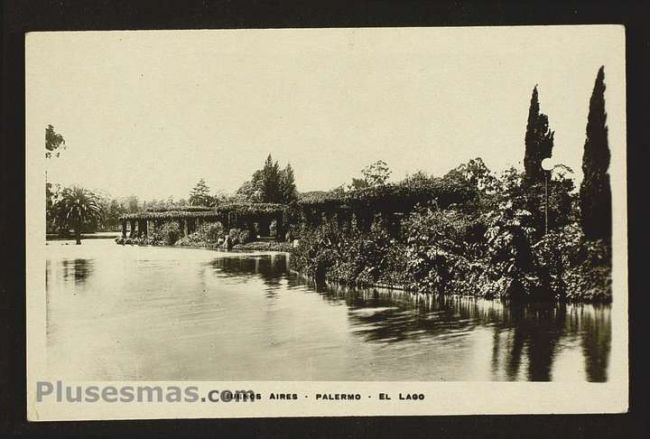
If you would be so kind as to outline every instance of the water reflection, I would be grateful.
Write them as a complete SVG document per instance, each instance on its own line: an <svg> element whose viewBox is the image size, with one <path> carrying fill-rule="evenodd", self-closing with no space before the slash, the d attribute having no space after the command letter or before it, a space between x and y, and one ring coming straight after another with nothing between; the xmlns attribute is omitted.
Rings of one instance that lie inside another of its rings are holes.
<svg viewBox="0 0 650 439"><path fill-rule="evenodd" d="M85 281L87 277L91 275L93 271L93 265L92 261L85 259L79 259L69 260L65 259L62 261L63 273L63 279L67 281L71 280L77 283L81 283Z"/></svg>
<svg viewBox="0 0 650 439"><path fill-rule="evenodd" d="M231 278L240 279L244 279L253 274L264 282L266 296L270 298L275 297L275 293L281 286L281 281L287 277L287 257L283 254L262 254L256 255L244 254L240 256L230 254L228 257L215 258L210 264L216 274Z"/></svg>
<svg viewBox="0 0 650 439"><path fill-rule="evenodd" d="M332 303L345 302L349 309L348 315L355 333L370 342L396 342L410 339L425 343L431 340L451 339L468 335L477 327L492 328L490 365L493 380L506 380L551 381L555 355L565 347L559 342L564 339L569 342L579 338L584 356L587 381L606 382L611 340L610 308L605 306L554 304L503 304L499 302L452 296L434 296L375 289L360 290L337 286L327 286L306 282L313 289L320 292L326 301ZM521 371L523 363L527 370Z"/></svg>
<svg viewBox="0 0 650 439"><path fill-rule="evenodd" d="M583 322L581 333L581 342L585 358L588 359L586 370L588 381L599 382L607 381L607 370L609 361L611 345L611 325L609 308L601 307L596 307L593 312L587 312L583 309L580 310L581 318Z"/></svg>
<svg viewBox="0 0 650 439"><path fill-rule="evenodd" d="M575 380L607 382L611 345L611 319L609 306L548 304L544 305L506 305L499 302L467 298L430 296L383 289L361 289L315 285L287 271L287 257L282 254L224 254L203 250L116 246L100 242L74 246L49 246L46 268L48 360L54 373L79 379L368 380L492 380L521 381ZM70 364L84 364L83 377Z"/></svg>

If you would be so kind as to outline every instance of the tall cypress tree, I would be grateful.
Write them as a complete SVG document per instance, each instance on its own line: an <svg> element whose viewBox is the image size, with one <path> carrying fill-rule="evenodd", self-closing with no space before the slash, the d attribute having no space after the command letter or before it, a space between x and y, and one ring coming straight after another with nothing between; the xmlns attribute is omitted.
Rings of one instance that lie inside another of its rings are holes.
<svg viewBox="0 0 650 439"><path fill-rule="evenodd" d="M542 182L544 179L544 172L541 167L541 163L544 158L551 157L553 145L554 132L550 130L549 125L548 116L540 112L537 85L533 89L529 110L525 139L525 154L524 158L525 178L525 182L530 185Z"/></svg>
<svg viewBox="0 0 650 439"><path fill-rule="evenodd" d="M582 167L584 175L580 190L581 225L585 236L589 239L611 239L612 219L611 196L610 178L608 172L610 161L610 152L608 143L604 94L605 89L604 76L604 66L601 66L598 72L590 101L588 120L587 124Z"/></svg>

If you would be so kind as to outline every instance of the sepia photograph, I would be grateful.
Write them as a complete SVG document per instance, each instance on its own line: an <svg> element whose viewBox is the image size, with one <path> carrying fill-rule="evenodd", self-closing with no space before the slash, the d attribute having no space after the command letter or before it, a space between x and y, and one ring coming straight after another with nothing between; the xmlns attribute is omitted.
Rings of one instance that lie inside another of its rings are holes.
<svg viewBox="0 0 650 439"><path fill-rule="evenodd" d="M622 26L521 26L511 27L275 29L79 32L30 32L26 37L28 415L34 420L182 417L519 413L626 411L627 403L627 295L625 31Z"/></svg>

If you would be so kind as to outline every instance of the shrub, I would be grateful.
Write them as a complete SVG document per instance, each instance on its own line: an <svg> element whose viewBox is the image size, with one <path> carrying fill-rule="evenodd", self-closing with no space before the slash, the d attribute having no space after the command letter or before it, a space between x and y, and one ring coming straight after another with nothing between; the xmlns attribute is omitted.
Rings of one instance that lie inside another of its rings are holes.
<svg viewBox="0 0 650 439"><path fill-rule="evenodd" d="M224 237L224 229L222 223L217 221L217 222L203 224L201 228L200 234L202 234L206 242L214 243L217 242Z"/></svg>
<svg viewBox="0 0 650 439"><path fill-rule="evenodd" d="M519 299L542 300L549 299L551 292L546 277L540 275L537 264L532 251L531 244L536 231L532 226L533 219L531 213L525 210L513 208L512 203L502 203L497 210L488 215L489 227L485 235L487 247L486 258L486 269L484 275L480 277L479 288L479 295L486 297L498 297L504 299Z"/></svg>
<svg viewBox="0 0 650 439"><path fill-rule="evenodd" d="M228 236L232 245L243 244L251 241L251 233L248 229L243 230L239 228L233 228L229 230Z"/></svg>
<svg viewBox="0 0 650 439"><path fill-rule="evenodd" d="M590 241L586 239L578 223L573 223L560 230L548 234L533 247L540 270L548 275L551 287L556 293L557 298L573 301L577 300L588 301L607 302L611 301L611 249L604 241Z"/></svg>
<svg viewBox="0 0 650 439"><path fill-rule="evenodd" d="M161 242L167 245L174 245L178 241L181 236L181 230L179 224L176 222L167 222L155 232L154 239L155 242Z"/></svg>
<svg viewBox="0 0 650 439"><path fill-rule="evenodd" d="M394 285L402 285L402 278L405 271L404 264L404 247L389 236L385 229L378 223L373 224L369 233L363 234L356 229L348 230L340 230L335 224L327 223L316 228L303 230L299 244L293 251L291 261L293 268L315 278L319 281L326 280L337 281L345 284L368 285L379 283Z"/></svg>
<svg viewBox="0 0 650 439"><path fill-rule="evenodd" d="M194 233L180 238L176 241L174 245L181 246L194 246L199 244L196 240L196 236Z"/></svg>
<svg viewBox="0 0 650 439"><path fill-rule="evenodd" d="M231 228L228 233L228 237L230 242L234 245L239 244L239 238L241 233L241 229L237 228Z"/></svg>
<svg viewBox="0 0 650 439"><path fill-rule="evenodd" d="M290 260L293 268L320 281L327 280L356 285L386 284L425 293L474 295L489 298L544 301L555 300L610 301L611 297L610 250L606 243L601 241L586 241L576 223L550 233L533 246L537 232L533 226L536 219L528 211L513 207L511 203L501 203L499 207L479 216L459 209L419 208L403 224L400 242L391 238L384 225L375 222L367 234L358 230L340 230L335 224L327 223L315 228L305 228Z"/></svg>
<svg viewBox="0 0 650 439"><path fill-rule="evenodd" d="M242 230L239 235L239 243L241 244L245 244L251 241L252 240L251 237L252 237L251 233L247 228L246 230Z"/></svg>
<svg viewBox="0 0 650 439"><path fill-rule="evenodd" d="M454 291L465 291L474 286L468 283L472 278L470 274L476 269L473 265L477 257L484 252L483 238L479 233L486 228L479 220L457 209L445 210L422 208L415 211L405 223L403 233L406 237L406 268L408 276L408 288L416 291L442 293Z"/></svg>

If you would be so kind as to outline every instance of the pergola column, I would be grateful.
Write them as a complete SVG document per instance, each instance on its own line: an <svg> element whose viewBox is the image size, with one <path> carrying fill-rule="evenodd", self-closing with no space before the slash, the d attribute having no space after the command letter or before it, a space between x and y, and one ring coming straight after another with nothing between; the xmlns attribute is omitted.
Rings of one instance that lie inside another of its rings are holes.
<svg viewBox="0 0 650 439"><path fill-rule="evenodd" d="M372 217L371 226L375 224L381 228L385 228L387 225L386 218L384 214L385 213L379 212L374 214Z"/></svg>
<svg viewBox="0 0 650 439"><path fill-rule="evenodd" d="M390 215L389 224L389 233L391 237L395 238L399 238L401 231L401 222L403 214L399 212L395 212Z"/></svg>
<svg viewBox="0 0 650 439"><path fill-rule="evenodd" d="M359 229L359 220L358 215L354 212L352 212L350 218L351 216L350 223L351 229Z"/></svg>
<svg viewBox="0 0 650 439"><path fill-rule="evenodd" d="M253 240L255 239L257 235L256 223L253 219L249 219L251 220L247 221L247 228L249 231L251 239Z"/></svg>
<svg viewBox="0 0 650 439"><path fill-rule="evenodd" d="M361 231L365 232L369 232L371 228L373 217L373 213L368 210L362 210L357 213L359 222L358 226Z"/></svg>
<svg viewBox="0 0 650 439"><path fill-rule="evenodd" d="M195 232L196 230L196 219L195 217L193 218L188 218L187 221L187 225L188 233L190 234Z"/></svg>
<svg viewBox="0 0 650 439"><path fill-rule="evenodd" d="M270 225L271 219L267 218L260 218L258 222L259 230L259 235L262 236L266 237L270 236Z"/></svg>
<svg viewBox="0 0 650 439"><path fill-rule="evenodd" d="M230 212L228 215L228 220L227 218L228 226L228 230L232 229L233 228L237 228L242 229L243 227L241 219L239 216L236 212Z"/></svg>
<svg viewBox="0 0 650 439"><path fill-rule="evenodd" d="M350 211L348 210L344 210L339 213L339 217L341 222L341 226L344 230L348 231L352 230L352 215Z"/></svg>
<svg viewBox="0 0 650 439"><path fill-rule="evenodd" d="M276 241L280 242L284 242L285 240L286 230L286 226L284 220L284 215L281 213L276 216L275 221L276 219Z"/></svg>
<svg viewBox="0 0 650 439"><path fill-rule="evenodd" d="M138 237L146 237L147 235L147 221L143 219L138 221Z"/></svg>
<svg viewBox="0 0 650 439"><path fill-rule="evenodd" d="M136 221L135 219L131 219L130 221L129 219L130 227L130 232L129 237L133 238L136 237Z"/></svg>
<svg viewBox="0 0 650 439"><path fill-rule="evenodd" d="M329 219L328 214L326 211L322 211L321 213L320 211L319 217L320 219L319 224L327 224Z"/></svg>
<svg viewBox="0 0 650 439"><path fill-rule="evenodd" d="M307 221L308 226L313 227L318 227L320 224L320 219L321 219L318 211L314 208L308 208L308 210L304 213L306 213Z"/></svg>
<svg viewBox="0 0 650 439"><path fill-rule="evenodd" d="M155 225L155 221L150 219L148 220L147 221L147 234L150 235L154 235L155 233L156 228Z"/></svg>
<svg viewBox="0 0 650 439"><path fill-rule="evenodd" d="M122 233L122 237L124 240L127 236L127 221L126 219L122 219L121 221Z"/></svg>
<svg viewBox="0 0 650 439"><path fill-rule="evenodd" d="M185 218L178 218L178 222L181 234L183 235L181 236L187 236L187 224Z"/></svg>

